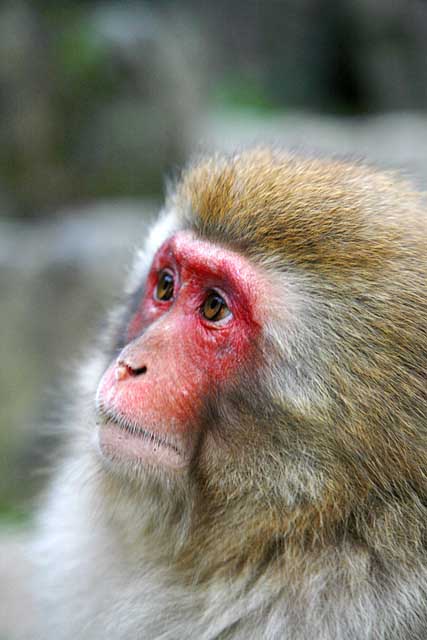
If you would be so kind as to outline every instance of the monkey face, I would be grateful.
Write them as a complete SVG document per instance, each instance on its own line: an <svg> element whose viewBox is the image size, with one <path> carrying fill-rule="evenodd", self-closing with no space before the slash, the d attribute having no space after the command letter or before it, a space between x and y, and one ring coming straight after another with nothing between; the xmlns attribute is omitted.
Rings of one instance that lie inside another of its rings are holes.
<svg viewBox="0 0 427 640"><path fill-rule="evenodd" d="M176 471L186 469L191 461L204 428L202 417L209 398L226 390L253 356L254 348L261 330L263 300L268 290L267 283L259 269L238 254L209 242L198 240L191 232L179 232L165 242L156 253L148 275L144 292L128 322L125 331L125 345L118 357L107 369L98 387L97 405L101 420L98 435L100 451L109 459L165 468Z"/></svg>

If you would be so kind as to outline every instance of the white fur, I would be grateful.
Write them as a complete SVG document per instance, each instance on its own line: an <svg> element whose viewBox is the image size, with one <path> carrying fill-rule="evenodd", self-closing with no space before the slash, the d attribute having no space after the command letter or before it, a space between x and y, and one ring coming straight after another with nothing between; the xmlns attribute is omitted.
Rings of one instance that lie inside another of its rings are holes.
<svg viewBox="0 0 427 640"><path fill-rule="evenodd" d="M126 286L127 293L131 293L144 281L155 253L163 243L167 239L180 229L180 221L177 213L173 210L165 210L160 215L156 222L149 231L147 238L145 240L143 248L137 252L135 258L132 270Z"/></svg>

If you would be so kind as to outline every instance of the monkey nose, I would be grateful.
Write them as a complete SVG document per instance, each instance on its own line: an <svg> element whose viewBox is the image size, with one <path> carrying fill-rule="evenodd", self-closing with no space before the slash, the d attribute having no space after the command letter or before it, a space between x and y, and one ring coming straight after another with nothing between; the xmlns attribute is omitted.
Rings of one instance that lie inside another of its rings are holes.
<svg viewBox="0 0 427 640"><path fill-rule="evenodd" d="M128 377L134 377L140 375L145 374L147 370L146 366L135 368L124 362L121 361L117 363L115 370L115 377L118 382L125 379Z"/></svg>

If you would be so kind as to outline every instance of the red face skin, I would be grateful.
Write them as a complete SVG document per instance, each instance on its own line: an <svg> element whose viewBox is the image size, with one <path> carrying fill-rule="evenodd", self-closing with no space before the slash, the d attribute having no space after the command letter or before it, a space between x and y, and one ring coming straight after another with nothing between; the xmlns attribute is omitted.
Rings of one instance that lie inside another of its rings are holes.
<svg viewBox="0 0 427 640"><path fill-rule="evenodd" d="M104 374L97 392L97 407L105 419L99 430L99 445L102 453L109 459L144 463L178 470L188 467L203 426L201 418L204 402L209 393L222 389L235 379L243 364L250 359L261 327L261 297L268 291L266 282L254 266L238 254L206 241L198 240L191 232L180 232L164 243L155 256L147 281L145 293L127 328L128 344ZM212 292L218 293L228 306L229 314L219 321L210 321L203 316L203 304ZM173 294L170 300L159 300L156 294L160 273L166 269L173 277Z"/></svg>

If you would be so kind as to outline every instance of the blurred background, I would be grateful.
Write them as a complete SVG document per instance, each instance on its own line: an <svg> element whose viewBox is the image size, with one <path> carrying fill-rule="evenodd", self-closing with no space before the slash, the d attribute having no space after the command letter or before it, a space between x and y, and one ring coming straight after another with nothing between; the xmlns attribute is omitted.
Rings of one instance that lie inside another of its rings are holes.
<svg viewBox="0 0 427 640"><path fill-rule="evenodd" d="M165 178L171 178L191 154L205 149L229 149L258 142L272 142L297 150L362 158L386 168L397 168L425 189L427 174L427 5L426 0L172 0L118 1L2 0L0 8L0 525L31 523L32 506L46 479L43 454L54 451L57 440L42 427L53 420L67 379L117 293L135 244L143 236L145 225L159 207Z"/></svg>

